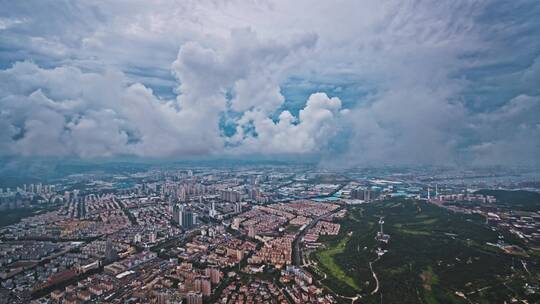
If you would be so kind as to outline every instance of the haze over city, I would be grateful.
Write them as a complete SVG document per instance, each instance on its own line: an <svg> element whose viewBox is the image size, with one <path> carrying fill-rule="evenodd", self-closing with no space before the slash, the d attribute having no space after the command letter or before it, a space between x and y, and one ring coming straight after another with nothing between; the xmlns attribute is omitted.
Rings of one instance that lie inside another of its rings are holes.
<svg viewBox="0 0 540 304"><path fill-rule="evenodd" d="M384 304L433 304L540 303L540 0L401 1L143 0L0 0L0 304L257 304Z"/></svg>

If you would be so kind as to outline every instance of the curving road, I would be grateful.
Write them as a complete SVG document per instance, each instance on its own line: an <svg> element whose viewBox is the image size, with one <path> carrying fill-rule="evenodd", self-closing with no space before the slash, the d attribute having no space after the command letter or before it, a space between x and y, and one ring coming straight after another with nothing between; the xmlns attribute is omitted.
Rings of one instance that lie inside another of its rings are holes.
<svg viewBox="0 0 540 304"><path fill-rule="evenodd" d="M376 286L374 290L371 293L372 295L377 293L379 289L379 281L376 274L373 269L372 264L376 262L381 258L379 257L377 257L374 261L370 262L369 261L369 266L372 273L373 277L374 278L376 282Z"/></svg>

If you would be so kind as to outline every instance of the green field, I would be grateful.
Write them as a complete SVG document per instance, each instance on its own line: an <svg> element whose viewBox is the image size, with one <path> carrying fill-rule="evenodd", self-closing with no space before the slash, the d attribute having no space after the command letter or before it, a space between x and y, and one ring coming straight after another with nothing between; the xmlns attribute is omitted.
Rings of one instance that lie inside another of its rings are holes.
<svg viewBox="0 0 540 304"><path fill-rule="evenodd" d="M534 294L527 294L524 287L526 282L535 286L539 285L540 264L538 258L511 256L492 246L486 245L486 242L496 243L499 237L499 233L489 228L481 216L474 215L456 214L425 202L395 200L387 202L378 202L373 204L351 207L346 218L341 221L342 228L338 236L324 238L325 247L310 256L317 262L318 269L326 274L326 279L321 279L321 283L339 296L353 296L358 293L362 295L362 303L380 303L381 291L385 303L466 303L470 301L476 303L497 303L510 302L511 298L526 299L531 303L540 302L540 297ZM392 236L388 244L378 244L374 239L378 226L379 216L384 216L384 231ZM378 246L389 251L372 265L379 280L379 292L371 295L376 285L369 268L369 262L375 260L377 256L375 250ZM524 246L519 240L503 234L507 243ZM527 263L528 274L521 265L521 258Z"/></svg>
<svg viewBox="0 0 540 304"><path fill-rule="evenodd" d="M349 241L349 237L345 237L340 240L337 244L334 244L325 249L321 250L316 253L316 257L320 264L319 266L328 272L331 277L336 278L340 281L345 283L356 291L360 291L360 287L356 283L353 278L346 274L344 270L336 263L335 258L338 255L343 253L346 247L347 242Z"/></svg>
<svg viewBox="0 0 540 304"><path fill-rule="evenodd" d="M285 231L289 233L295 233L299 231L301 227L302 226L289 225L287 226Z"/></svg>

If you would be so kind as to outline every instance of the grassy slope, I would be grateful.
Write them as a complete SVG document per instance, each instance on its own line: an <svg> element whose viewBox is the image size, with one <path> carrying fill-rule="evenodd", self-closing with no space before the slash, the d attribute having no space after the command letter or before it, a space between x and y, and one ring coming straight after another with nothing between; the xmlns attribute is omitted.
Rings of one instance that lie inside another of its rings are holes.
<svg viewBox="0 0 540 304"><path fill-rule="evenodd" d="M360 292L360 288L354 280L353 278L346 274L344 270L337 264L335 260L335 256L343 253L346 247L347 242L349 241L349 237L344 237L336 244L325 249L318 251L316 255L321 267L326 270L328 275L345 283L356 290Z"/></svg>

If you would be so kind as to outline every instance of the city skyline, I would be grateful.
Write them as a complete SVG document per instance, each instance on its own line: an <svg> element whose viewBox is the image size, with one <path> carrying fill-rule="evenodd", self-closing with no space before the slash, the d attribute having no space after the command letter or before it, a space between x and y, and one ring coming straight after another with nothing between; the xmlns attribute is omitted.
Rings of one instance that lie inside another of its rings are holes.
<svg viewBox="0 0 540 304"><path fill-rule="evenodd" d="M387 303L444 303L450 299L454 303L538 302L540 298L539 262L540 240L540 181L528 171L412 168L408 169L386 168L331 170L296 164L281 165L191 166L184 163L141 167L130 164L110 170L85 170L75 167L72 174L44 182L31 182L29 178L13 186L0 186L0 304L151 303L155 304L254 303L296 304L311 303L379 303L382 296Z"/></svg>

